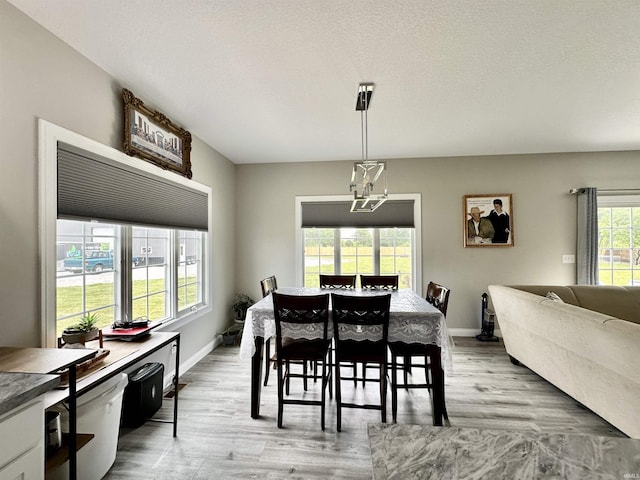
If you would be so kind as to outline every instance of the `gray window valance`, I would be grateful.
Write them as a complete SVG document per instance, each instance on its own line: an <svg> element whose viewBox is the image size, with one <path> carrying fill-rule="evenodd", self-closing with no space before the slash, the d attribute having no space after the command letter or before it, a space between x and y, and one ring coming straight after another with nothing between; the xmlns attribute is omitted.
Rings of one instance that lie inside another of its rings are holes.
<svg viewBox="0 0 640 480"><path fill-rule="evenodd" d="M201 191L108 159L101 156L58 141L57 166L58 218L105 221L113 223L127 223L141 225L186 229L208 230L208 194Z"/></svg>
<svg viewBox="0 0 640 480"><path fill-rule="evenodd" d="M400 227L411 228L415 227L414 216L414 200L388 200L373 212L363 213L350 213L351 201L318 201L301 203L301 223L303 228L316 227L332 228L347 227L372 227L383 228Z"/></svg>

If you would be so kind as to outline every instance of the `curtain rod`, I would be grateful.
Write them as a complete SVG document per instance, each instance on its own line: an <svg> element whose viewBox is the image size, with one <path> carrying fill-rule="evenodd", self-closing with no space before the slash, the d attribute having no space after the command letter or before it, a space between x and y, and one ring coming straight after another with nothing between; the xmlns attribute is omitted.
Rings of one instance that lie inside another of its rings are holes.
<svg viewBox="0 0 640 480"><path fill-rule="evenodd" d="M640 194L640 189L599 189L598 188L597 193L614 193L612 194L618 193L622 194L627 193L631 193L631 192ZM571 194L575 194L580 193L585 190L583 189L585 188L571 188L569 192Z"/></svg>

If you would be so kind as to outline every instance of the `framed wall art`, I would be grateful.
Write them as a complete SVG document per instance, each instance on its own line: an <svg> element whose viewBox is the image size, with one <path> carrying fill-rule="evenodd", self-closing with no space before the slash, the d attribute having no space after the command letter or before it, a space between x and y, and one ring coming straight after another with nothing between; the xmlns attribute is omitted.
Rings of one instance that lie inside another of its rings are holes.
<svg viewBox="0 0 640 480"><path fill-rule="evenodd" d="M175 125L163 114L149 108L128 90L123 87L122 94L124 102L124 112L125 126L123 147L126 154L144 159L164 169L171 170L188 178L192 177L190 157L191 145L191 133Z"/></svg>
<svg viewBox="0 0 640 480"><path fill-rule="evenodd" d="M463 195L463 217L464 247L514 247L513 212L512 194L482 194L480 195Z"/></svg>

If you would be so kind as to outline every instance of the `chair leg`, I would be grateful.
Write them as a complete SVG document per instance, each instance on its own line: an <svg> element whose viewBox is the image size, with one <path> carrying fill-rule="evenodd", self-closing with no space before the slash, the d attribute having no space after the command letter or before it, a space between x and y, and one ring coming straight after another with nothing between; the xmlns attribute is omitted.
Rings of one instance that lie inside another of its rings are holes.
<svg viewBox="0 0 640 480"><path fill-rule="evenodd" d="M337 419L337 431L340 432L341 430L341 394L340 379L341 375L340 370L340 363L338 359L336 359L335 366L335 387L336 397Z"/></svg>
<svg viewBox="0 0 640 480"><path fill-rule="evenodd" d="M327 372L326 357L322 364L322 377L321 386L322 390L321 395L321 427L322 431L325 431L325 412L326 396L327 376ZM317 362L314 362L316 366L317 366Z"/></svg>
<svg viewBox="0 0 640 480"><path fill-rule="evenodd" d="M403 359L403 371L405 388L408 392L408 387L405 386L408 385L408 375L410 367L411 361L411 357L409 356L404 356Z"/></svg>
<svg viewBox="0 0 640 480"><path fill-rule="evenodd" d="M308 387L307 379L308 375L308 366L306 361L303 361L303 387L304 391L307 391Z"/></svg>
<svg viewBox="0 0 640 480"><path fill-rule="evenodd" d="M266 338L264 342L265 359L264 357L265 366L264 381L263 386L267 386L268 382L270 366L271 366L270 342L270 338Z"/></svg>
<svg viewBox="0 0 640 480"><path fill-rule="evenodd" d="M366 380L367 364L363 362L362 365L362 381L363 389L366 385Z"/></svg>
<svg viewBox="0 0 640 480"><path fill-rule="evenodd" d="M393 422L396 422L397 418L397 358L395 355L392 355L391 367L392 371L391 373L392 377L391 381L392 399L392 418Z"/></svg>
<svg viewBox="0 0 640 480"><path fill-rule="evenodd" d="M278 399L278 403L277 424L278 428L282 428L283 420L283 409L284 399L283 393L285 378L283 375L282 366L282 362L278 360L277 365L277 369Z"/></svg>
<svg viewBox="0 0 640 480"><path fill-rule="evenodd" d="M333 384L332 380L333 372L333 359L331 349L328 356L328 373L329 377L330 377L328 382L329 394L329 398L332 399L333 397Z"/></svg>
<svg viewBox="0 0 640 480"><path fill-rule="evenodd" d="M381 405L381 417L382 423L386 423L387 391L386 361L380 365L380 383Z"/></svg>
<svg viewBox="0 0 640 480"><path fill-rule="evenodd" d="M290 370L290 363L288 359L286 362L285 380L286 378L286 395L288 396L290 393L290 374L289 376ZM278 359L278 363L279 365L279 361Z"/></svg>
<svg viewBox="0 0 640 480"><path fill-rule="evenodd" d="M318 374L318 363L319 362L315 361L313 363L313 378L315 384L317 382Z"/></svg>
<svg viewBox="0 0 640 480"><path fill-rule="evenodd" d="M353 377L354 387L357 387L357 364L356 362L352 362L353 373Z"/></svg>

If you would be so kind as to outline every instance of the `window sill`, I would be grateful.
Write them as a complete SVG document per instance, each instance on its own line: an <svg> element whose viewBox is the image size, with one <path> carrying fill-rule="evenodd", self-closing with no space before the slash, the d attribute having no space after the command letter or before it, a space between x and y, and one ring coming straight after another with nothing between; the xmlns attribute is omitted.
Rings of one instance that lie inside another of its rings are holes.
<svg viewBox="0 0 640 480"><path fill-rule="evenodd" d="M178 318L163 321L158 327L157 327L159 331L175 331L185 326L211 312L212 310L211 306L206 305L191 311L185 312Z"/></svg>

